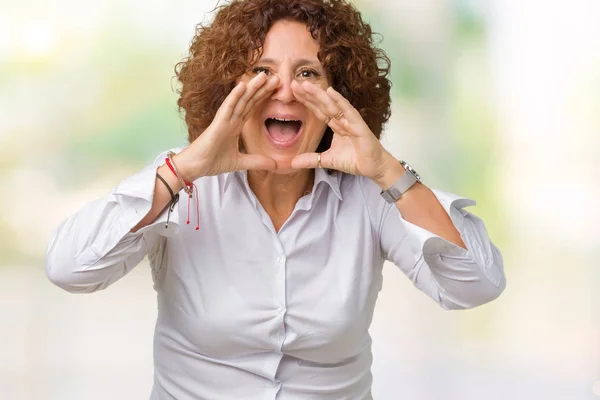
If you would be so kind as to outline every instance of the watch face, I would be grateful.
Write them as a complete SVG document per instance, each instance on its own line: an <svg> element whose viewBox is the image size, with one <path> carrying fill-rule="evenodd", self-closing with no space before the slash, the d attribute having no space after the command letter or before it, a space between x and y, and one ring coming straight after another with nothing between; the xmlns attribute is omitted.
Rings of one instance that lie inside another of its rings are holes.
<svg viewBox="0 0 600 400"><path fill-rule="evenodd" d="M414 168L404 161L401 161L401 163L405 169L407 171L413 175L418 182L421 182L421 178Z"/></svg>

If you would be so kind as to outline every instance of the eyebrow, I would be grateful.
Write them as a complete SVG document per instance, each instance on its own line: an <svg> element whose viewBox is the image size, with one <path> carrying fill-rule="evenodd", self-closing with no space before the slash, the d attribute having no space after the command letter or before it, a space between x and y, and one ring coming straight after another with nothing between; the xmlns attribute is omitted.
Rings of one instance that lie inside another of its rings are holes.
<svg viewBox="0 0 600 400"><path fill-rule="evenodd" d="M323 69L323 67L319 61L318 60L308 59L299 59L294 62L293 67L296 68L302 65L306 65ZM277 60L270 58L262 58L255 64L262 64L260 63L269 64L277 64Z"/></svg>

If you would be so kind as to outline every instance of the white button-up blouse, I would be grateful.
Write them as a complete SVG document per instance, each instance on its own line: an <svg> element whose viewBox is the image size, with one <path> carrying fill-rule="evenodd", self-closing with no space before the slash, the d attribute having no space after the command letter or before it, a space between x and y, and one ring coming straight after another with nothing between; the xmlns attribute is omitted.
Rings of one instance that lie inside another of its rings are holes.
<svg viewBox="0 0 600 400"><path fill-rule="evenodd" d="M150 261L159 309L154 337L154 382L151 399L246 399L250 400L371 399L371 339L368 331L382 282L382 267L385 260L393 262L421 290L445 309L471 308L496 298L506 286L501 254L491 242L480 219L463 209L474 201L433 190L463 238L467 251L403 219L395 205L384 202L379 187L367 178L317 169L312 193L300 198L287 222L276 232L270 219L248 185L245 171L198 178L200 229L193 223L187 224L187 200L184 194L172 213L166 229L166 210L155 222L134 233L129 232L150 210L154 191L156 169L164 162L165 152L141 172L124 180L107 196L86 205L56 228L47 250L46 271L50 281L70 292L91 292L104 289L134 268L147 255ZM195 200L191 201L191 221L196 221Z"/></svg>

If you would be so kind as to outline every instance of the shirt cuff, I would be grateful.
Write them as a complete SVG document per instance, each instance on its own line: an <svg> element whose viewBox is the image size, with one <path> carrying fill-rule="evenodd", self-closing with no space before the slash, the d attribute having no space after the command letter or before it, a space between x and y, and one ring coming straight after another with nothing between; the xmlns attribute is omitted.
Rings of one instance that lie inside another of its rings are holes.
<svg viewBox="0 0 600 400"><path fill-rule="evenodd" d="M179 232L179 202L168 216L169 207L165 209L154 221L134 233L130 232L151 209L153 200L156 182L156 171L163 163L167 153L165 152L158 157L155 161L136 174L125 179L113 189L106 199L104 208L99 216L102 220L98 230L105 230L105 234L98 235L91 244L76 256L76 261L81 265L91 267L118 245L126 241L134 240L150 230L164 236L173 236ZM166 225L167 217L169 217L168 229Z"/></svg>
<svg viewBox="0 0 600 400"><path fill-rule="evenodd" d="M152 206L156 182L156 171L163 164L167 153L164 152L151 164L138 173L125 179L113 190L112 194L121 207L123 211L122 219L128 232L149 212ZM169 215L168 211L167 207L153 222L138 230L135 234L142 234L151 229L156 231L163 236L171 236L178 233L179 229L179 201ZM166 227L167 217L169 217L169 221L168 228Z"/></svg>
<svg viewBox="0 0 600 400"><path fill-rule="evenodd" d="M472 261L481 269L487 279L496 286L500 285L503 274L494 261L501 255L496 247L491 243L482 220L463 209L477 204L474 200L438 190L432 188L432 191L450 218L461 237L467 248L467 250L425 229L402 219L408 235L416 241L414 245L420 247L425 261L431 268L442 265L461 263L465 261ZM445 261L440 264L440 260Z"/></svg>

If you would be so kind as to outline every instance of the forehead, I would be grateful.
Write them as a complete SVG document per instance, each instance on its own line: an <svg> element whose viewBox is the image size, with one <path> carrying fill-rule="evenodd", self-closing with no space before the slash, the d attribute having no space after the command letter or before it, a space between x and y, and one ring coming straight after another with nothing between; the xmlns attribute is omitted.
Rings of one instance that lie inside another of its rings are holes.
<svg viewBox="0 0 600 400"><path fill-rule="evenodd" d="M313 38L308 29L307 25L297 21L281 20L272 25L265 38L263 50L263 57L280 59L288 57L293 58L313 58L318 61L317 55L320 47L318 42Z"/></svg>

